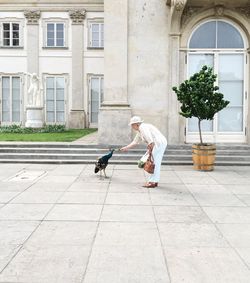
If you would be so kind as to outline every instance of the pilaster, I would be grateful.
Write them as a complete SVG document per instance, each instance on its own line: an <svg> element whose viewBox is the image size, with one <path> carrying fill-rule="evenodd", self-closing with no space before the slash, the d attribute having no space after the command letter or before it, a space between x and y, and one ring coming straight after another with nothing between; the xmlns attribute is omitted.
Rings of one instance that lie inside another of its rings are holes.
<svg viewBox="0 0 250 283"><path fill-rule="evenodd" d="M104 7L105 16L104 35L105 39L104 60L105 75L104 80L104 100L101 106L98 122L99 143L112 144L123 144L129 142L131 137L131 129L128 125L131 115L131 110L128 101L128 0L104 0Z"/></svg>
<svg viewBox="0 0 250 283"><path fill-rule="evenodd" d="M74 128L84 128L86 119L84 109L84 104L83 81L84 70L83 61L83 40L84 42L83 35L83 25L86 13L86 10L73 10L68 12L72 22L72 83L72 100L71 104L72 106L70 111L69 122L69 127Z"/></svg>
<svg viewBox="0 0 250 283"><path fill-rule="evenodd" d="M23 12L27 22L27 71L30 73L37 73L39 76L39 27L40 11L36 10L27 10Z"/></svg>
<svg viewBox="0 0 250 283"><path fill-rule="evenodd" d="M177 144L183 142L183 138L184 134L180 132L181 124L180 125L179 104L176 95L172 90L172 86L179 86L180 62L180 28L182 15L186 4L187 0L173 0L168 2L170 6L171 24L171 30L169 40L169 49L171 52L170 59L169 63L170 63L169 67L170 71L169 92L169 101L168 106L169 104L168 113L169 118L168 121L168 140L170 144Z"/></svg>

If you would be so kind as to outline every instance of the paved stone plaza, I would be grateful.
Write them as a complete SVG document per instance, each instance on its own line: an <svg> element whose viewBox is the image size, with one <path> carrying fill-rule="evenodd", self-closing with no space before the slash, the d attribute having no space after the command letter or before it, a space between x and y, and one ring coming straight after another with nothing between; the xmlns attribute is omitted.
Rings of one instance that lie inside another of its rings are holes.
<svg viewBox="0 0 250 283"><path fill-rule="evenodd" d="M193 171L191 167L179 166L163 166L160 188L150 190L140 187L144 180L143 171L133 166L109 165L107 171L108 179L101 179L93 173L94 165L0 164L0 282L45 283L142 283L167 282L178 283L182 282L193 283L250 283L250 167L218 167L211 173Z"/></svg>

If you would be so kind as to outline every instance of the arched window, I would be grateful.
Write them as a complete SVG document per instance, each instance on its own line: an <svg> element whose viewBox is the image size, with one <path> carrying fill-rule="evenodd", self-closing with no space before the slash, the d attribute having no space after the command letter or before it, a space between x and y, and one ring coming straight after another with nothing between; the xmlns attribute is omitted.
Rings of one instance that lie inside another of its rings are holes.
<svg viewBox="0 0 250 283"><path fill-rule="evenodd" d="M239 30L230 23L222 20L214 20L204 23L194 30L190 38L188 46L188 77L194 73L199 71L203 65L207 65L213 68L218 77L217 83L222 93L224 94L224 98L230 101L228 107L219 112L215 117L214 121L202 121L202 130L206 133L208 141L226 142L227 141L238 142L245 141L245 99L245 77L246 51L244 47L244 40ZM196 141L198 129L196 118L188 119L187 126L187 141L190 142Z"/></svg>
<svg viewBox="0 0 250 283"><path fill-rule="evenodd" d="M217 20L215 21L211 21L206 23L202 25L196 29L192 36L189 44L189 48L206 48L204 49L211 48L221 49L230 48L244 48L244 43L241 35L237 29L229 23L222 21Z"/></svg>

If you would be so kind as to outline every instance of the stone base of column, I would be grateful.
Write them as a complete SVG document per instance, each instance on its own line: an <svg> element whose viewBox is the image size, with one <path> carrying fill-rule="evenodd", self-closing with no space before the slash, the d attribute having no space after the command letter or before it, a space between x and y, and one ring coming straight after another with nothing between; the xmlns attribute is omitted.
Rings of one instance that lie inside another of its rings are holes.
<svg viewBox="0 0 250 283"><path fill-rule="evenodd" d="M69 116L68 122L68 126L69 128L73 128L78 129L85 128L86 122L86 116L84 110L71 110Z"/></svg>
<svg viewBox="0 0 250 283"><path fill-rule="evenodd" d="M111 106L107 107L102 107L100 110L98 120L98 143L108 145L125 145L131 142L131 128L132 127L128 126L131 116L131 109L128 107L118 107Z"/></svg>
<svg viewBox="0 0 250 283"><path fill-rule="evenodd" d="M27 106L26 109L26 120L25 127L38 128L44 127L43 126L44 122L43 115L43 107L31 106Z"/></svg>

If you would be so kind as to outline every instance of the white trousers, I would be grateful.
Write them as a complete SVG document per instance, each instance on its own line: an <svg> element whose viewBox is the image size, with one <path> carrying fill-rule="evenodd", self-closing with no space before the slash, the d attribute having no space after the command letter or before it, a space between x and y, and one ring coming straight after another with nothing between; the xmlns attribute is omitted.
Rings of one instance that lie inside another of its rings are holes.
<svg viewBox="0 0 250 283"><path fill-rule="evenodd" d="M164 153L166 148L166 144L163 144L159 146L158 147L154 146L152 153L154 160L155 166L154 173L149 175L148 183L149 182L159 182L160 178L161 164Z"/></svg>

